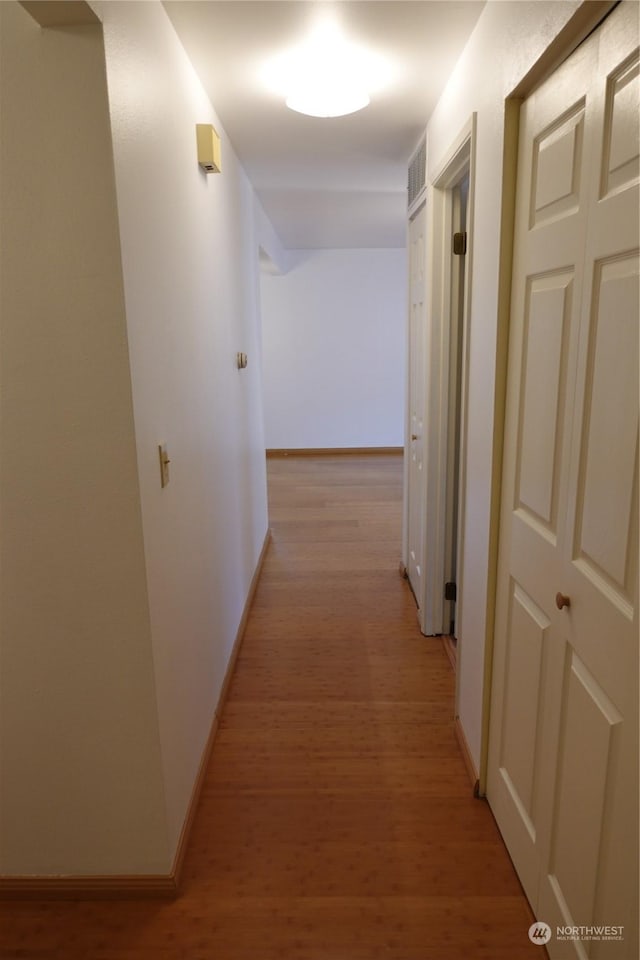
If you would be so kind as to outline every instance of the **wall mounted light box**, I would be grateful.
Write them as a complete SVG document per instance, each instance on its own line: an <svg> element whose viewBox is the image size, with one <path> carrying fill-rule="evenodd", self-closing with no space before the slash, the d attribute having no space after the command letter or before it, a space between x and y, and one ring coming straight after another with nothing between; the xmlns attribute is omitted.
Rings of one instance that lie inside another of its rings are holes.
<svg viewBox="0 0 640 960"><path fill-rule="evenodd" d="M198 163L207 173L221 173L221 151L220 138L215 129L211 124L196 124L197 147Z"/></svg>

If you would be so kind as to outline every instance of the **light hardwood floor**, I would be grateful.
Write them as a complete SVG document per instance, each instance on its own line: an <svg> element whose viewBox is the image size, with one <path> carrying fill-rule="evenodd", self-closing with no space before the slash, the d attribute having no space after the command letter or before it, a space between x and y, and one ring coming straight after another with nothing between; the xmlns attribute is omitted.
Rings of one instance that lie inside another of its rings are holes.
<svg viewBox="0 0 640 960"><path fill-rule="evenodd" d="M399 576L402 464L400 456L326 457L269 460L270 512L273 535L209 767L185 863L182 893L174 902L3 903L0 907L0 959L8 960L420 960L542 960L544 948L531 945L526 934L533 919L486 802L474 798L452 725L454 675L440 641L420 636L414 602L406 584Z"/></svg>

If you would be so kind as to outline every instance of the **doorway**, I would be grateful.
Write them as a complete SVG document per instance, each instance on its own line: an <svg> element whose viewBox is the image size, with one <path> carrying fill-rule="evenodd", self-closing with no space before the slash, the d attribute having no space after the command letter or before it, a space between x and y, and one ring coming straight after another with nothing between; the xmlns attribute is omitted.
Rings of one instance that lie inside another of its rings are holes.
<svg viewBox="0 0 640 960"><path fill-rule="evenodd" d="M459 521L463 363L463 338L465 318L467 277L469 171L468 164L464 169L460 180L450 189L451 221L450 269L451 273L449 352L449 391L447 453L447 490L445 510L445 546L444 571L445 575L444 596L443 633L449 637L450 649L455 660L456 650L457 593L459 578L458 562L460 525Z"/></svg>
<svg viewBox="0 0 640 960"><path fill-rule="evenodd" d="M475 116L472 116L451 147L428 187L426 195L427 239L424 252L426 294L423 331L410 337L410 371L417 378L417 368L421 362L424 393L422 399L423 429L410 429L410 459L414 460L414 446L422 458L421 470L409 474L409 491L407 502L408 542L419 535L412 530L418 516L423 518L420 531L423 562L417 596L422 634L429 636L448 636L452 629L459 634L462 594L462 560L464 548L464 511L466 422L465 407L473 220ZM420 485L417 491L411 489L412 480Z"/></svg>
<svg viewBox="0 0 640 960"><path fill-rule="evenodd" d="M409 414L408 433L406 516L406 574L418 607L420 624L422 629L421 614L425 584L424 580L425 520L424 420L425 385L426 373L426 311L427 307L425 282L426 268L426 204L423 203L409 222L409 319L408 410Z"/></svg>

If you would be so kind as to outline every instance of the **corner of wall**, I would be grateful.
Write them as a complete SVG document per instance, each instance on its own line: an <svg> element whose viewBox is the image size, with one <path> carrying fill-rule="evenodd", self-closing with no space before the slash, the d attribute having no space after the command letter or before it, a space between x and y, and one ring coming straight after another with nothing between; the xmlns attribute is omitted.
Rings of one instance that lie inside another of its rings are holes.
<svg viewBox="0 0 640 960"><path fill-rule="evenodd" d="M100 25L65 26L64 30L41 28L19 4L0 4L2 58L2 181L0 185L2 284L2 455L1 462L3 659L1 736L3 870L10 875L162 873L169 863L147 596L120 251L102 32Z"/></svg>

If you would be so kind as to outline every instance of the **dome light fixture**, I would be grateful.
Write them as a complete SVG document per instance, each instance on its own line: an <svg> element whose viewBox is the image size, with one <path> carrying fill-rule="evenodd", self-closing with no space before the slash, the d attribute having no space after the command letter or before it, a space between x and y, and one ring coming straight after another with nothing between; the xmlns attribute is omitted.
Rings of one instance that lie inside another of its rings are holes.
<svg viewBox="0 0 640 960"><path fill-rule="evenodd" d="M314 117L339 117L361 110L370 103L370 92L384 84L388 78L388 66L382 58L348 41L334 22L324 21L319 24L307 40L300 45L282 54L266 65L264 75L268 86L284 98L287 107L297 112Z"/></svg>
<svg viewBox="0 0 640 960"><path fill-rule="evenodd" d="M357 87L325 82L323 86L311 84L302 84L291 92L286 98L285 102L287 107L299 113L314 117L327 118L344 116L358 111L366 107L371 101L366 89Z"/></svg>

